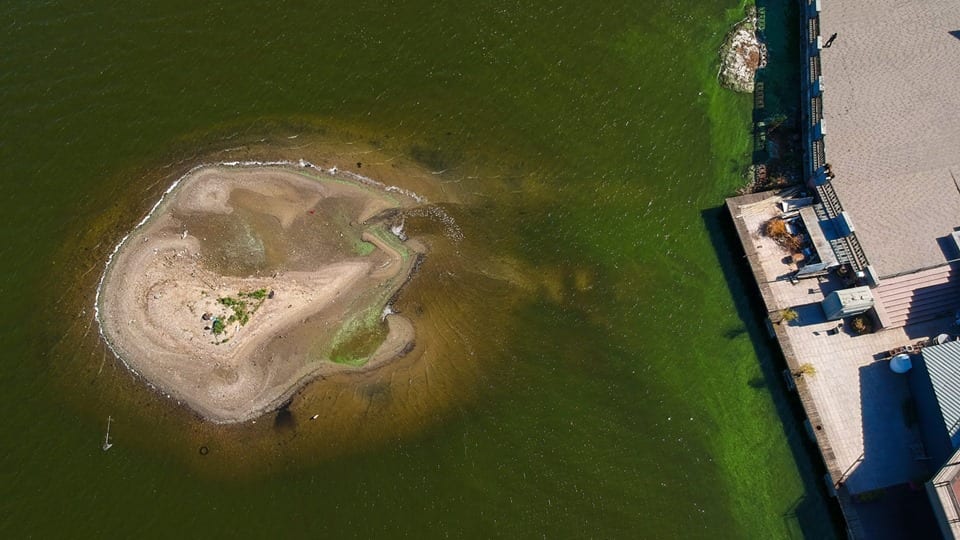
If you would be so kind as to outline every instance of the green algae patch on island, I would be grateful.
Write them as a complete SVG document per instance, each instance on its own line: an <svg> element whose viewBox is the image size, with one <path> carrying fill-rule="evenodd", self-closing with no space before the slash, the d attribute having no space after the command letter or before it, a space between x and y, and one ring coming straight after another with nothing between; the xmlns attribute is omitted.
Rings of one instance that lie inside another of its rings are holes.
<svg viewBox="0 0 960 540"><path fill-rule="evenodd" d="M390 191L363 177L308 167L309 173L292 165L222 165L197 167L180 180L137 228L120 243L108 265L98 292L97 315L104 338L119 358L151 385L215 423L244 422L282 405L301 387L320 375L390 361L413 346L414 326L389 309L388 303L411 278L415 260L412 251L426 248L402 234L402 212L419 204L415 196ZM324 351L319 359L311 351Z"/></svg>

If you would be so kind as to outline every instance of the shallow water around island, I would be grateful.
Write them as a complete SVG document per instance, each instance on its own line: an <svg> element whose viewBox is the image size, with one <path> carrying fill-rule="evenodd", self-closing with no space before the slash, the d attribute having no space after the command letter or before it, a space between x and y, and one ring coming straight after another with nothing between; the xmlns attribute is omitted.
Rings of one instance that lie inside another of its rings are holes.
<svg viewBox="0 0 960 540"><path fill-rule="evenodd" d="M731 2L650 2L620 6L562 2L535 6L510 3L326 3L309 9L279 3L270 14L222 3L166 2L129 7L96 1L82 9L55 3L9 3L0 8L8 29L0 35L0 162L7 203L2 214L2 402L3 537L91 536L574 537L825 537L834 530L800 426L786 402L767 342L755 326L719 205L740 184L749 149L750 99L721 91L715 83L716 47L739 12ZM290 412L234 427L210 426L146 387L102 348L92 318L93 292L108 253L175 179L199 161L325 157L382 181L422 193L441 210L411 217L406 226L433 242L431 255L397 301L397 308L427 321L417 346L434 350L430 360L314 384L291 404ZM113 416L110 451L101 451L107 416ZM424 171L413 177L394 174L395 167Z"/></svg>

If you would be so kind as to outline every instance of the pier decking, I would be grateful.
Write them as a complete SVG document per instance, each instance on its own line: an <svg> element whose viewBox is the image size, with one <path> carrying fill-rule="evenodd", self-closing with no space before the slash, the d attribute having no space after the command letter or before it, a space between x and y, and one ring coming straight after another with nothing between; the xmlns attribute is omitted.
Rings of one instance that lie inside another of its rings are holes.
<svg viewBox="0 0 960 540"><path fill-rule="evenodd" d="M928 463L918 429L906 416L906 404L911 398L908 379L889 370L888 351L933 337L952 328L953 318L939 319L863 335L825 319L820 303L829 292L844 287L837 278L830 276L800 280L792 279L795 268L784 250L771 239L759 233L763 222L779 214L780 194L770 191L729 199L727 204L771 321L779 321L781 311L790 308L798 313L797 320L772 325L783 352L791 377L808 418L808 432L819 447L828 472L827 485L838 493L852 537L875 538L869 531L878 525L876 515L867 520L859 514L869 510L853 501L879 489L910 485L935 473ZM924 497L920 489L915 495Z"/></svg>

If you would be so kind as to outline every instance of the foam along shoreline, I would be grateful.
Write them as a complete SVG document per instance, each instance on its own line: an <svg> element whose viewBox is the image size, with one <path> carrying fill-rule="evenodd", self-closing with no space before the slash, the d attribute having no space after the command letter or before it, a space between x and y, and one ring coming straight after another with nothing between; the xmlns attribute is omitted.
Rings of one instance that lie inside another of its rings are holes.
<svg viewBox="0 0 960 540"><path fill-rule="evenodd" d="M353 331L368 331L368 326L343 326L374 310L379 314L411 274L415 259L409 252L424 249L418 242L384 241L392 225L398 210L415 206L419 201L398 190L307 166L300 169L284 162L269 164L238 164L198 167L174 183L147 217L115 248L97 290L96 313L102 335L114 353L146 382L211 421L225 423L246 421L278 407L305 384L324 373L372 368L407 352L413 344L414 326L400 315L386 316L386 338L372 350L356 350L361 368L330 362L331 341Z"/></svg>

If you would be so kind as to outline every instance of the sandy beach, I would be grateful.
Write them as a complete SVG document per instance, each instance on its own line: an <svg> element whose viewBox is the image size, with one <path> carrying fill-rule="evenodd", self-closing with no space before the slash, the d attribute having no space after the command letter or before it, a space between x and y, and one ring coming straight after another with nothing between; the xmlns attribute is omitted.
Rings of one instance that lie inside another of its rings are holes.
<svg viewBox="0 0 960 540"><path fill-rule="evenodd" d="M215 423L244 422L282 405L302 386L323 373L372 368L405 353L415 337L412 323L395 314L385 317L386 337L374 351L360 351L360 368L330 362L330 349L352 329L369 330L372 312L377 314L409 277L415 256L399 239L384 242L399 210L415 203L404 196L316 170L275 167L208 167L189 173L148 219L125 240L108 266L100 291L99 318L104 337L125 364L154 386Z"/></svg>

